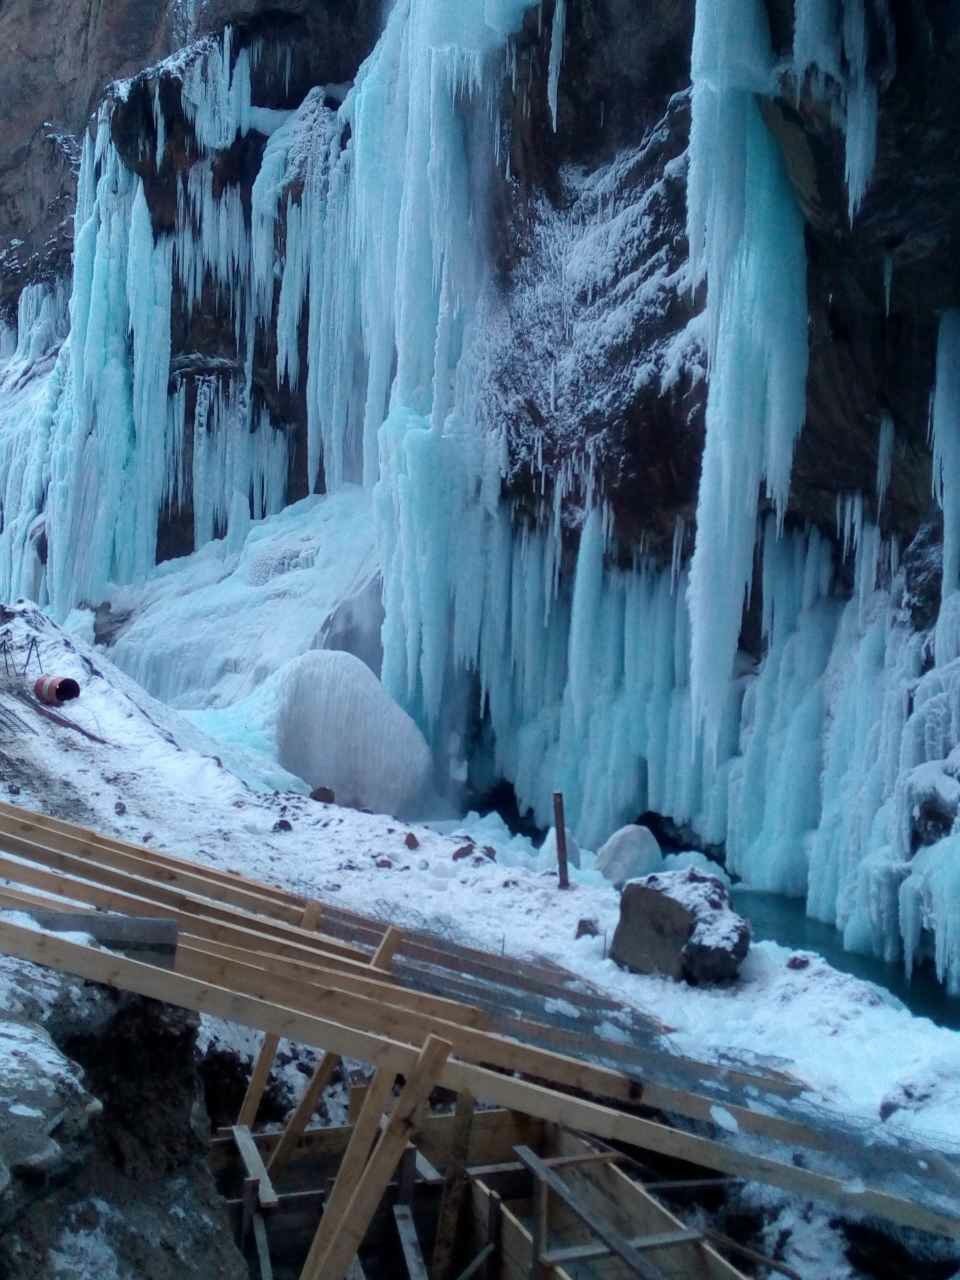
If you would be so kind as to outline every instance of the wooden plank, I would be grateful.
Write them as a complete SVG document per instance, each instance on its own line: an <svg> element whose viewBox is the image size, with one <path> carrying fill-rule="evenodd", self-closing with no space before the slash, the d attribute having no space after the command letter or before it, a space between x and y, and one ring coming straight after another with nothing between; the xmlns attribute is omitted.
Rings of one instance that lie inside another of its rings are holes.
<svg viewBox="0 0 960 1280"><path fill-rule="evenodd" d="M258 1202L261 1209L276 1208L279 1202L269 1175L247 1126L238 1124L231 1129L237 1148L244 1165L248 1179L256 1179L258 1187Z"/></svg>
<svg viewBox="0 0 960 1280"><path fill-rule="evenodd" d="M685 1231L686 1225L614 1164L569 1166L567 1180L584 1202L610 1217L625 1233L651 1235ZM708 1280L745 1280L740 1272L709 1245L701 1243L651 1252L651 1259L669 1280L689 1280L695 1276ZM562 1129L554 1129L548 1141L560 1155L587 1154L594 1149L591 1144Z"/></svg>
<svg viewBox="0 0 960 1280"><path fill-rule="evenodd" d="M376 967L389 971L392 965L393 959L403 942L403 933L391 924L387 929L373 956L371 963Z"/></svg>
<svg viewBox="0 0 960 1280"><path fill-rule="evenodd" d="M289 1119L281 1137L271 1156L267 1167L272 1172L278 1172L289 1159L308 1123L324 1090L330 1081L341 1060L337 1054L326 1053L316 1067L305 1091L292 1115Z"/></svg>
<svg viewBox="0 0 960 1280"><path fill-rule="evenodd" d="M549 1247L550 1233L549 1210L549 1184L539 1179L535 1181L533 1192L533 1213L532 1250L530 1272L531 1280L547 1280L548 1269L544 1262L544 1255ZM521 1146L518 1150L530 1150Z"/></svg>
<svg viewBox="0 0 960 1280"><path fill-rule="evenodd" d="M543 1140L544 1126L541 1122L513 1111L495 1109L475 1112L470 1137L469 1164L474 1165L489 1165L492 1157L512 1153L514 1146L523 1142L536 1148ZM423 1179L442 1183L443 1179L434 1166L445 1162L452 1145L455 1116L451 1114L430 1114L417 1141L418 1169ZM348 1145L354 1128L352 1124L339 1126L316 1125L305 1129L289 1158L290 1163L340 1158ZM209 1142L209 1159L215 1174L231 1166L236 1154L232 1135L228 1129L222 1131ZM280 1142L281 1134L260 1131L251 1134L269 1170L272 1155ZM365 1097L367 1090L355 1091Z"/></svg>
<svg viewBox="0 0 960 1280"><path fill-rule="evenodd" d="M531 1234L512 1210L480 1180L471 1184L475 1221L480 1222L487 1221L491 1206L495 1206L497 1251L492 1260L492 1273L496 1280L529 1280L533 1249ZM570 1273L561 1267L556 1267L550 1280L571 1280Z"/></svg>
<svg viewBox="0 0 960 1280"><path fill-rule="evenodd" d="M283 901L304 905L304 898L286 889L247 878L238 872L214 867L196 860L179 857L162 850L119 839L70 822L0 801L0 813L11 819L27 819L37 831L59 832L101 845L106 849L132 853L148 858L157 864L170 866L174 869L192 870L214 881L246 887Z"/></svg>
<svg viewBox="0 0 960 1280"><path fill-rule="evenodd" d="M342 1280L352 1259L357 1253L389 1180L411 1135L411 1127L421 1103L428 1098L451 1051L451 1044L431 1035L424 1045L366 1167L362 1171L343 1212L332 1221L327 1231L329 1244L322 1256L312 1248L301 1275L301 1280Z"/></svg>
<svg viewBox="0 0 960 1280"><path fill-rule="evenodd" d="M188 914L199 915L247 928L281 941L342 956L363 964L369 959L357 948L298 927L302 912L296 912L297 923L284 923L266 916L125 870L119 870L88 857L61 851L7 832L0 839L0 845L9 852L55 871L85 879L93 879L99 885L125 893L142 895L153 902ZM177 872L178 880L183 880L183 875Z"/></svg>
<svg viewBox="0 0 960 1280"><path fill-rule="evenodd" d="M214 964L209 957L245 963L283 977L291 977L321 985L332 982L343 989L468 1026L485 1029L489 1026L489 1017L478 1008L455 1000L414 991L400 985L387 974L377 970L378 976L368 976L359 968L329 968L317 963L305 963L276 955L234 946L182 932L180 936L183 952L180 971L202 979L215 980L216 974L228 971ZM366 974L371 973L371 967L366 967Z"/></svg>
<svg viewBox="0 0 960 1280"><path fill-rule="evenodd" d="M319 1266L327 1252L336 1227L347 1211L353 1192L358 1184L378 1131L383 1111L392 1092L396 1072L380 1069L368 1090L329 1198L309 1252L302 1275L306 1278L311 1275L322 1276Z"/></svg>
<svg viewBox="0 0 960 1280"><path fill-rule="evenodd" d="M401 1005L393 998L394 989L382 983L376 989L378 1000L364 998L359 981L351 983L350 993L345 992L336 972L329 974L329 986L279 976L243 963L211 960L197 955L194 949L181 944L177 967L180 972L260 998L294 1005L311 1014L347 1021L389 1035L419 1042L432 1033L451 1040L458 1057L529 1075L569 1088L631 1104L642 1103L713 1123L713 1113L720 1104L709 1098L660 1085L648 1080L641 1083L611 1069L547 1049L542 1049L480 1028L458 1026L452 1021ZM749 1110L731 1103L722 1108L733 1117L742 1131L785 1143L829 1150L829 1137L794 1121ZM353 1000L359 994L364 1001L362 1005Z"/></svg>
<svg viewBox="0 0 960 1280"><path fill-rule="evenodd" d="M279 976L241 962L205 963L201 969L189 948L182 948L183 954L177 966L182 971L247 995L303 1009L306 1013L356 1025L375 1032L421 1044L431 1033L450 1040L460 1058L485 1063L510 1071L517 1071L595 1095L635 1103L644 1097L644 1086L617 1072L574 1058L530 1046L501 1036L346 991L334 984L322 985Z"/></svg>
<svg viewBox="0 0 960 1280"><path fill-rule="evenodd" d="M261 1100L273 1066L280 1040L280 1036L268 1032L264 1037L239 1114L237 1123L248 1130L254 1124Z"/></svg>
<svg viewBox="0 0 960 1280"><path fill-rule="evenodd" d="M607 1141L611 1139L708 1168L776 1186L798 1195L828 1200L858 1211L953 1239L960 1239L960 1218L884 1191L848 1185L840 1179L743 1151L599 1104L452 1058L445 1064L439 1084L459 1094L465 1088L481 1099L578 1129ZM390 1064L398 1074L410 1071L418 1051L410 1045L207 984L128 959L0 921L0 951L123 990L169 1002L372 1063L376 1066Z"/></svg>
<svg viewBox="0 0 960 1280"><path fill-rule="evenodd" d="M431 1263L431 1280L449 1280L458 1239L458 1230L467 1182L466 1171L474 1113L474 1097L465 1089L457 1098L453 1136Z"/></svg>
<svg viewBox="0 0 960 1280"><path fill-rule="evenodd" d="M702 1232L694 1230L682 1230L633 1238L629 1243L637 1251L657 1250L699 1243L704 1237ZM571 1262L585 1262L611 1256L612 1252L608 1246L602 1243L569 1246L552 1250L544 1257L544 1261L550 1265L565 1264Z"/></svg>
<svg viewBox="0 0 960 1280"><path fill-rule="evenodd" d="M308 901L303 911L300 921L300 927L306 931L317 931L322 908L320 903L316 899Z"/></svg>
<svg viewBox="0 0 960 1280"><path fill-rule="evenodd" d="M257 921L238 915L247 923L240 925L179 909L134 892L121 892L90 881L69 876L28 863L0 857L0 876L70 900L125 914L158 914L176 921L183 932L211 938L255 951L266 945L275 954L309 963L319 962L329 967L346 969L369 977L372 969L366 960L356 961L338 953L329 953L259 932Z"/></svg>
<svg viewBox="0 0 960 1280"><path fill-rule="evenodd" d="M429 1280L420 1245L412 1213L408 1205L400 1204L395 1206L393 1211L409 1280Z"/></svg>
<svg viewBox="0 0 960 1280"><path fill-rule="evenodd" d="M253 1215L253 1233L260 1271L261 1280L273 1280L273 1271L267 1234L263 1216L258 1212Z"/></svg>
<svg viewBox="0 0 960 1280"><path fill-rule="evenodd" d="M12 893L0 892L0 906L9 906L27 913L41 928L54 932L88 933L99 945L129 956L167 967L173 967L178 941L178 927L174 921L159 916L132 916L82 910L57 909L57 902Z"/></svg>
<svg viewBox="0 0 960 1280"><path fill-rule="evenodd" d="M582 1220L592 1233L644 1280L662 1280L659 1269L642 1256L626 1237L607 1221L578 1200L576 1195L556 1172L543 1163L529 1147L519 1146L516 1153L521 1162L533 1173L538 1182L538 1201L544 1206L537 1216L537 1227L534 1233L534 1263L540 1262L548 1248L546 1213L547 1191L553 1193L576 1215ZM542 1213L543 1223L539 1222Z"/></svg>
<svg viewBox="0 0 960 1280"><path fill-rule="evenodd" d="M45 828L26 818L12 819L0 811L0 844L14 852L18 851L13 844L23 841L70 856L81 857L88 865L125 872L155 883L183 890L210 900L233 905L252 913L299 925L304 911L297 904L280 901L256 888L227 883L203 874L190 864L174 867L158 863L141 850L133 851L106 848L100 841Z"/></svg>

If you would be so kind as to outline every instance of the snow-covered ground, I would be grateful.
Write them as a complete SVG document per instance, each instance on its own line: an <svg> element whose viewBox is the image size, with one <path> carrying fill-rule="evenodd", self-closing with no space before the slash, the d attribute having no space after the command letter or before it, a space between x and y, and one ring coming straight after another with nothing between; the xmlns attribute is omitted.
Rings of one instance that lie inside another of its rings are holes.
<svg viewBox="0 0 960 1280"><path fill-rule="evenodd" d="M886 991L830 968L822 959L765 942L753 946L736 988L698 989L622 971L604 955L618 918L618 894L585 869L572 891L564 893L495 819L472 824L472 836L495 851L496 857L453 858L465 842L460 830L448 834L382 816L315 802L304 794L253 790L221 763L218 746L181 715L158 703L84 642L66 634L30 605L0 611L0 641L6 635L21 667L31 636L36 636L44 670L77 678L83 694L61 712L75 728L60 727L39 715L27 695L28 678L6 677L0 702L22 720L22 732L6 732L0 760L6 791L17 803L75 819L114 834L231 868L365 913L442 931L458 941L512 954L547 957L671 1027L666 1042L683 1053L712 1061L735 1056L769 1060L788 1069L809 1087L811 1100L861 1122L952 1151L960 1146L960 1035L913 1015ZM601 936L575 939L577 922L585 916L597 920ZM404 840L411 830L419 843L412 851ZM292 829L277 829L281 817Z"/></svg>

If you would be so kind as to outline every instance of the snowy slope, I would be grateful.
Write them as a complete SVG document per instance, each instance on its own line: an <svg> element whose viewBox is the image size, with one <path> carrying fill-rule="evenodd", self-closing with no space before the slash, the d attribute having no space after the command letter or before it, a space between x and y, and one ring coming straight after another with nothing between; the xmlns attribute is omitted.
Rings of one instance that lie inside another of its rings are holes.
<svg viewBox="0 0 960 1280"><path fill-rule="evenodd" d="M20 676L4 680L0 709L17 714L24 731L5 734L0 759L6 791L19 803L89 824L111 833L235 869L372 915L438 930L460 941L512 954L550 958L673 1028L668 1042L685 1053L713 1060L735 1056L777 1060L810 1085L810 1099L857 1122L909 1135L950 1151L960 1146L960 1035L914 1016L883 990L833 970L816 956L799 955L767 942L752 949L739 986L725 990L696 989L621 972L603 954L619 913L617 893L608 887L579 882L570 893L559 893L554 876L538 870L490 819L484 837L498 857L453 859L465 838L309 800L302 794L253 791L218 761L216 745L176 712L163 707L87 645L65 633L27 604L0 612L0 640L6 634L21 666L31 637L36 636L44 669L75 677L82 684L82 697L62 711L73 727L56 726L37 712ZM601 937L574 940L577 921L586 915L597 919ZM410 851L404 839L413 829L420 846ZM275 829L283 816L292 830Z"/></svg>

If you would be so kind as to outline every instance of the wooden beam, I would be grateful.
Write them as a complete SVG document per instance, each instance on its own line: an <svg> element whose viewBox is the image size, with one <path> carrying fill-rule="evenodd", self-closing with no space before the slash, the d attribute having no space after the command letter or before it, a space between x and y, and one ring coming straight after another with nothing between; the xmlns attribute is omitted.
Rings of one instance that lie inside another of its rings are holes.
<svg viewBox="0 0 960 1280"><path fill-rule="evenodd" d="M210 957L244 963L282 977L293 978L322 985L331 984L346 990L429 1015L481 1029L487 1029L490 1019L477 1007L454 1000L409 989L398 984L382 971L349 967L335 969L316 963L307 963L259 951L255 952L182 932L180 936L180 971L199 978L215 980L215 974L229 972L228 968L214 963ZM364 976L374 971L379 976Z"/></svg>
<svg viewBox="0 0 960 1280"><path fill-rule="evenodd" d="M316 931L318 927L321 911L321 904L316 900L312 898L307 904L303 911L300 921L300 927L307 931Z"/></svg>
<svg viewBox="0 0 960 1280"><path fill-rule="evenodd" d="M279 1202L268 1173L256 1145L252 1140L249 1128L244 1125L236 1125L232 1130L235 1143L246 1171L247 1179L255 1179L258 1187L258 1202L261 1209L276 1208Z"/></svg>
<svg viewBox="0 0 960 1280"><path fill-rule="evenodd" d="M664 1086L648 1080L642 1083L605 1066L501 1036L494 1032L466 1026L412 1008L394 998L395 989L380 983L375 1000L363 995L359 981L352 982L350 992L345 991L336 972L329 973L326 985L283 977L247 964L203 958L188 946L180 945L177 964L179 972L257 997L297 1007L308 1013L362 1025L365 1029L419 1043L431 1033L450 1040L458 1057L546 1080L553 1084L630 1104L640 1103L711 1123L719 1103L709 1098ZM742 1131L790 1145L829 1150L829 1138L797 1122L778 1116L755 1112L732 1103L723 1107Z"/></svg>
<svg viewBox="0 0 960 1280"><path fill-rule="evenodd" d="M278 1171L285 1165L305 1130L323 1092L341 1061L338 1055L331 1053L326 1053L316 1067L309 1083L295 1110L287 1123L279 1142L273 1152L267 1167L272 1172Z"/></svg>
<svg viewBox="0 0 960 1280"><path fill-rule="evenodd" d="M362 1171L345 1209L328 1227L329 1244L322 1257L315 1259L313 1248L301 1275L301 1280L342 1280L351 1261L358 1251L386 1187L410 1138L418 1109L429 1096L451 1051L450 1043L431 1036L424 1045L366 1167Z"/></svg>
<svg viewBox="0 0 960 1280"><path fill-rule="evenodd" d="M285 923L254 912L158 881L127 870L119 870L81 855L61 851L7 832L0 839L0 845L9 852L66 875L95 880L98 884L124 893L139 894L158 904L189 914L200 915L242 927L252 928L264 935L303 947L345 957L360 963L367 963L368 957L357 948L298 927L302 912L296 911L296 923ZM178 880L184 880L184 873L177 873Z"/></svg>
<svg viewBox="0 0 960 1280"><path fill-rule="evenodd" d="M711 1169L776 1186L800 1196L825 1199L854 1210L952 1239L960 1239L960 1217L886 1192L849 1186L843 1180L740 1150L596 1103L452 1058L443 1069L439 1083L456 1093L468 1088L475 1097L549 1121L571 1126L605 1140L614 1140ZM83 978L206 1013L369 1062L375 1066L390 1065L397 1074L410 1071L418 1051L410 1045L207 984L50 935L0 922L0 951Z"/></svg>
<svg viewBox="0 0 960 1280"><path fill-rule="evenodd" d="M548 1190L558 1197L610 1251L622 1259L634 1273L646 1280L662 1280L659 1270L652 1264L619 1232L609 1223L581 1203L574 1192L566 1185L556 1172L543 1163L529 1147L518 1146L516 1153L521 1162L532 1172L540 1185L544 1221L539 1230L534 1233L534 1262L546 1262L544 1255L549 1248L546 1230L546 1198ZM561 1263L568 1259L558 1258Z"/></svg>
<svg viewBox="0 0 960 1280"><path fill-rule="evenodd" d="M280 1037L272 1033L267 1033L264 1037L238 1117L238 1125L249 1129L254 1124L261 1100L273 1066L279 1044Z"/></svg>
<svg viewBox="0 0 960 1280"><path fill-rule="evenodd" d="M638 1252L666 1249L700 1243L704 1237L703 1232L694 1230L681 1230L637 1237L628 1242L631 1247ZM548 1252L544 1257L544 1261L550 1266L572 1262L584 1262L609 1257L614 1253L609 1246L603 1243L561 1247Z"/></svg>
<svg viewBox="0 0 960 1280"><path fill-rule="evenodd" d="M623 1233L651 1235L682 1232L687 1225L614 1164L587 1164L567 1167L565 1178L582 1201L607 1216ZM668 1280L744 1280L742 1273L707 1243L694 1243L683 1247L671 1247L650 1251L650 1260L659 1267ZM596 1150L592 1144L558 1127L546 1136L546 1143L563 1156L586 1154Z"/></svg>
<svg viewBox="0 0 960 1280"><path fill-rule="evenodd" d="M465 1089L457 1098L452 1144L446 1174L431 1264L431 1280L449 1280L458 1239L458 1229L467 1182L466 1169L468 1159L474 1111L474 1097Z"/></svg>
<svg viewBox="0 0 960 1280"><path fill-rule="evenodd" d="M343 990L337 986L335 976L328 986L278 976L242 962L212 962L200 966L189 949L185 947L177 968L246 995L298 1008L312 1015L321 1016L414 1043L421 1043L432 1033L452 1041L457 1054L464 1059L490 1064L505 1070L518 1071L599 1096L638 1104L644 1097L644 1086L619 1073L575 1058L520 1043L492 1033L483 1031Z"/></svg>
<svg viewBox="0 0 960 1280"><path fill-rule="evenodd" d="M375 952L371 962L374 967L389 971L392 965L393 958L403 942L403 933L391 924L385 932Z"/></svg>
<svg viewBox="0 0 960 1280"><path fill-rule="evenodd" d="M61 898L124 914L155 914L175 920L183 932L211 938L255 951L265 946L274 954L310 963L317 962L333 968L342 968L368 976L372 975L368 959L354 960L338 952L327 952L261 933L258 920L236 914L244 923L239 925L158 902L139 893L118 891L82 878L83 871L75 878L28 863L0 857L0 876L21 885L28 885Z"/></svg>
<svg viewBox="0 0 960 1280"><path fill-rule="evenodd" d="M106 849L132 853L148 858L157 864L196 872L214 881L251 888L282 901L304 905L304 898L286 889L247 878L238 872L214 867L198 861L175 856L163 850L122 840L67 821L0 801L0 813L14 820L28 820L37 831L65 833L102 846Z"/></svg>
<svg viewBox="0 0 960 1280"><path fill-rule="evenodd" d="M252 1225L260 1272L261 1280L273 1280L273 1271L268 1238L263 1216L259 1211L253 1215Z"/></svg>
<svg viewBox="0 0 960 1280"><path fill-rule="evenodd" d="M429 1280L420 1245L412 1213L408 1205L400 1204L395 1206L393 1211L409 1280Z"/></svg>
<svg viewBox="0 0 960 1280"><path fill-rule="evenodd" d="M0 811L0 844L15 853L14 842L24 841L65 855L81 857L87 864L124 872L172 888L178 888L209 900L233 905L254 914L261 915L291 924L299 924L304 911L298 904L282 901L250 883L241 885L206 875L194 865L173 866L157 862L144 850L109 849L100 841L47 828L28 818L11 819Z"/></svg>
<svg viewBox="0 0 960 1280"><path fill-rule="evenodd" d="M362 1108L357 1118L349 1144L340 1165L336 1179L305 1263L302 1277L322 1276L319 1267L332 1241L335 1227L343 1218L370 1154L371 1147L377 1135L383 1111L392 1092L396 1072L381 1069L377 1073L366 1094Z"/></svg>

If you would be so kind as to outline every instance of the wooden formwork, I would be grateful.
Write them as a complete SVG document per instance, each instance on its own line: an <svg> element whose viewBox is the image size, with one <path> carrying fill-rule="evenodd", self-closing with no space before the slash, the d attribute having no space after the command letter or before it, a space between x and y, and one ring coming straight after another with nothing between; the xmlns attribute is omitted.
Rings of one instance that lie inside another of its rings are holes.
<svg viewBox="0 0 960 1280"><path fill-rule="evenodd" d="M11 883L0 891L0 906L31 911L107 911L173 920L179 931L173 971L0 921L0 950L77 976L254 1027L265 1035L237 1124L228 1139L246 1169L238 1211L267 1268L270 1214L290 1213L273 1185L326 1143L339 1162L333 1187L294 1191L296 1213L320 1219L302 1280L338 1280L347 1273L399 1167L410 1169L410 1136L421 1133L418 1160L429 1162L454 1120L427 1115L427 1100L436 1086L508 1111L533 1129L535 1141L514 1141L510 1165L521 1147L546 1183L540 1157L566 1142L558 1126L731 1177L748 1178L928 1232L960 1239L960 1219L941 1208L812 1170L791 1153L829 1148L829 1134L769 1109L724 1102L725 1122L787 1149L785 1160L745 1151L722 1132L713 1137L664 1124L649 1108L713 1126L716 1099L592 1059L616 1060L615 1049L518 1015L492 1026L489 1011L462 999L464 974L596 1012L612 1003L549 963L525 964L366 920L222 869L204 866L0 803L0 875ZM642 1238L677 1236L684 1229L630 1179L603 1160L566 1173L585 1204L614 1195L619 1207L597 1219L621 1243L595 1274L616 1276L640 1248L651 1274L720 1276L737 1274L701 1238L643 1247ZM502 1229L497 1262L477 1264L506 1276L526 1258L527 1274L563 1275L563 1264L544 1263L543 1222L532 1232L518 1214L490 1183L461 1170L458 1196L473 1207L475 1224L498 1214ZM324 1051L304 1098L279 1137L256 1134L255 1117L282 1036ZM349 1133L316 1135L307 1127L317 1101L345 1056L368 1063L374 1072L372 1087ZM450 977L449 994L415 989L403 975L412 960ZM757 1099L782 1097L796 1087L782 1077L751 1074ZM409 1204L400 1200L396 1222L406 1255L414 1249ZM562 1203L553 1228L575 1236L563 1191L553 1188ZM440 1223L452 1218L450 1187L437 1209ZM476 1133L487 1131L476 1113Z"/></svg>

